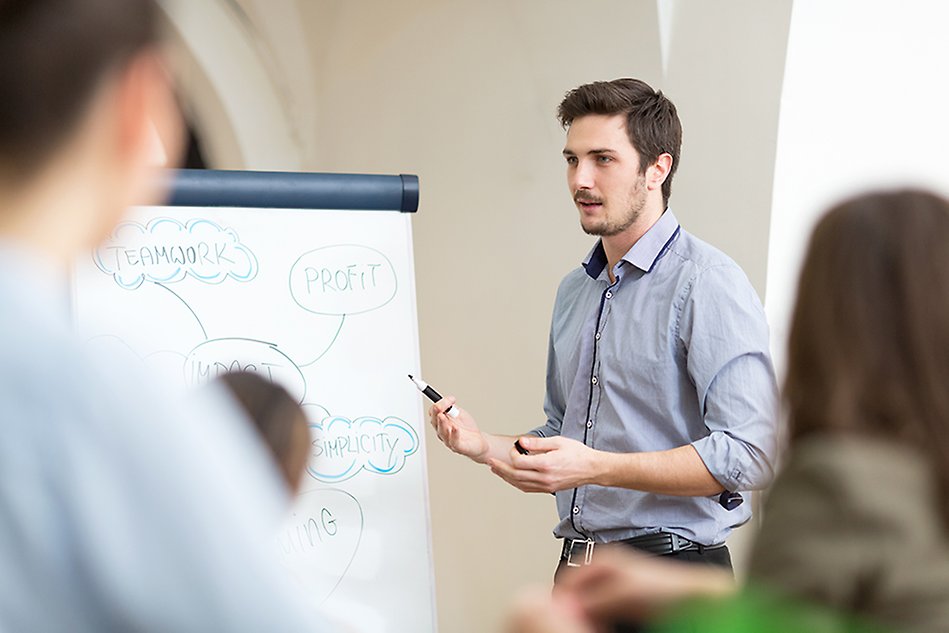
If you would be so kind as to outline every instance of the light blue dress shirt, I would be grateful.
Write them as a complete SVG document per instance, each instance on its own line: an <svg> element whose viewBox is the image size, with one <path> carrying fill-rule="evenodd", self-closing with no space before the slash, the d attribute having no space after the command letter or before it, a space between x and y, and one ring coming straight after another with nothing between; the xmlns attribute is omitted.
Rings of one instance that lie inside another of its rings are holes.
<svg viewBox="0 0 949 633"><path fill-rule="evenodd" d="M532 432L544 436L562 435L603 451L627 453L665 450L692 444L712 475L730 492L764 488L771 482L777 447L777 390L769 349L769 333L761 303L743 271L724 254L682 230L672 212L668 210L614 267L615 282L610 284L603 247L599 241L581 267L566 275L557 292L550 335L545 408L547 423ZM732 529L750 519L750 503L728 512L715 497L668 496L633 490L589 485L556 493L560 521L553 533L558 537L591 539L608 543L664 530L705 545L722 544Z"/></svg>
<svg viewBox="0 0 949 633"><path fill-rule="evenodd" d="M140 631L145 632L322 632L330 630L289 583L269 549L287 500L275 469L222 391L184 409L146 385L137 367L93 362L71 332L64 286L38 257L0 243L0 600L0 630L21 633Z"/></svg>

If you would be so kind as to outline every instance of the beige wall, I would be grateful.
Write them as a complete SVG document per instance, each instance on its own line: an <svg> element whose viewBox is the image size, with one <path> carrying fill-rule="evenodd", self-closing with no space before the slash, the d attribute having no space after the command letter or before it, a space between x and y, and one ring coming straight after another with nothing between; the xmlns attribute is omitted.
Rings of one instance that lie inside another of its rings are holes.
<svg viewBox="0 0 949 633"><path fill-rule="evenodd" d="M726 3L679 0L675 5L670 53L664 88L675 101L684 126L683 154L672 203L681 222L691 231L726 251L742 266L763 299L765 292L772 187L779 107L792 0L730 0Z"/></svg>
<svg viewBox="0 0 949 633"><path fill-rule="evenodd" d="M540 424L548 322L556 283L582 258L592 241L580 231L563 179L562 134L552 115L565 90L589 80L635 75L665 89L677 103L685 126L684 156L672 203L684 226L727 251L743 265L759 291L763 291L777 108L790 1L670 2L667 74L663 76L656 2L613 0L582 4L563 0L348 2L321 0L281 0L279 12L268 0L241 1L265 58L282 66L289 87L273 116L304 117L289 126L301 134L296 152L308 170L419 174L422 200L414 225L420 331L424 375L444 390L456 394L488 430L512 434ZM548 583L559 551L549 532L556 520L552 497L513 491L486 470L448 453L429 432L429 474L440 630L449 633L495 631L512 593L527 583ZM281 45L280 29L303 29L305 60L294 43ZM265 6L271 13L265 25L259 24ZM232 157L223 163L239 167L241 159ZM313 73L297 85L294 75ZM245 156L245 164L264 165Z"/></svg>

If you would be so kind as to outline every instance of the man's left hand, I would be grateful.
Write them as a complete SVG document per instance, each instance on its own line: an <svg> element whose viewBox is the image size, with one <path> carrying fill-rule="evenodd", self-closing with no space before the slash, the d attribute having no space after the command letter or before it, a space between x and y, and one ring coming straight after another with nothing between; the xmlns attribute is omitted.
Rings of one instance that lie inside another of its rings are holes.
<svg viewBox="0 0 949 633"><path fill-rule="evenodd" d="M576 440L560 437L542 438L531 436L523 436L519 438L520 445L530 453L526 455L520 454L515 448L511 449L511 465L495 459L488 460L488 464L493 472L507 482L525 492L540 492L549 493L594 483L601 465L601 453Z"/></svg>

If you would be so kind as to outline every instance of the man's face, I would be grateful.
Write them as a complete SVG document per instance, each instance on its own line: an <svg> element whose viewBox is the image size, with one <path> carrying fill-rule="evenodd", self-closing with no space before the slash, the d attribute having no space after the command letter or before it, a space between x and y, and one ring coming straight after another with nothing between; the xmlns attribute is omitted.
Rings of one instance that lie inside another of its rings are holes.
<svg viewBox="0 0 949 633"><path fill-rule="evenodd" d="M647 190L644 176L640 172L640 157L627 136L625 115L587 115L573 121L568 130L566 144L563 152L567 165L567 180L569 189L580 214L581 226L587 234L609 237L621 233L636 222L646 204Z"/></svg>

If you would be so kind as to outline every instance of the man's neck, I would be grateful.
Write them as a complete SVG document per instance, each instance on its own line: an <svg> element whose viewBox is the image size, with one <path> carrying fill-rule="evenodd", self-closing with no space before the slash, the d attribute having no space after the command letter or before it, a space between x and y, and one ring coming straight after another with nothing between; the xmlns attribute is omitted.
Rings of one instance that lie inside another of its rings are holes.
<svg viewBox="0 0 949 633"><path fill-rule="evenodd" d="M613 271L615 266L622 258L655 224L660 218L665 210L661 204L651 209L645 207L639 219L624 231L615 235L602 237L601 239L606 257L610 282L615 282Z"/></svg>

